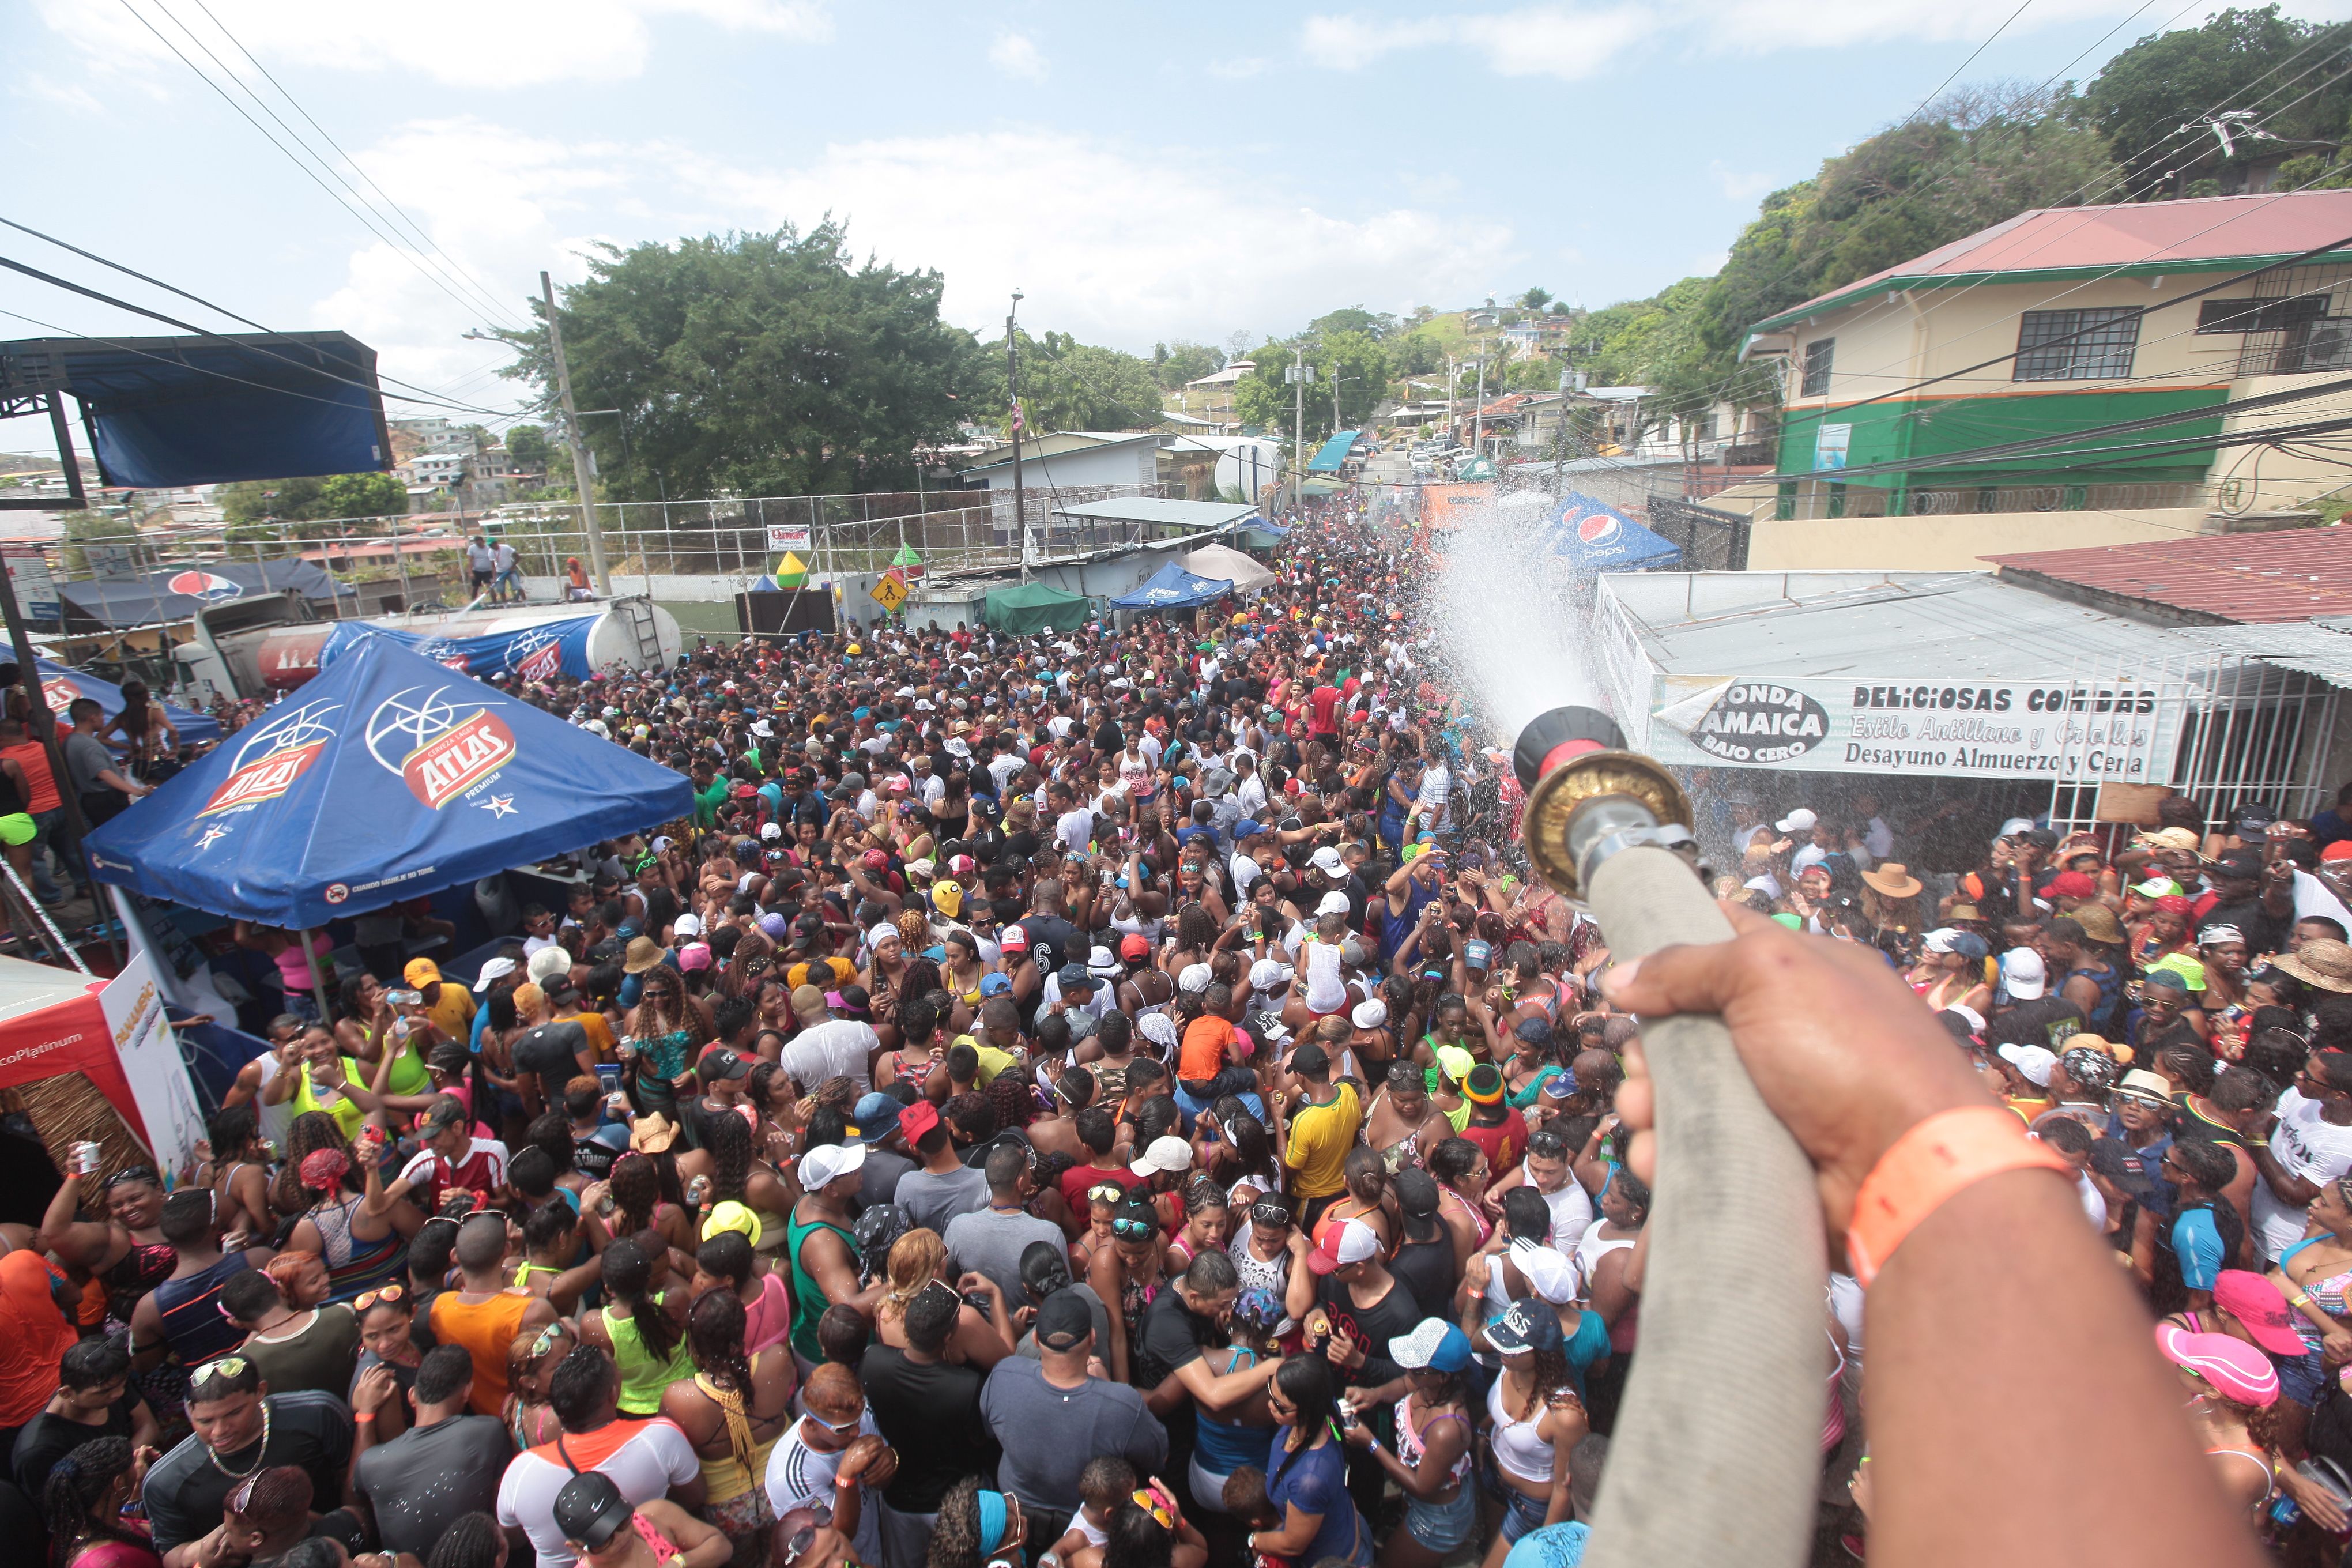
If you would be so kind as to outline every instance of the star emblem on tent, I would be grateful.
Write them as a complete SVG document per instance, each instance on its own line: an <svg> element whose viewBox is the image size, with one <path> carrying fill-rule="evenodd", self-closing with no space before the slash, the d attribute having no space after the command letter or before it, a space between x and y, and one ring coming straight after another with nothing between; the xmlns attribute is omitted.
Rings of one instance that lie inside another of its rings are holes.
<svg viewBox="0 0 2352 1568"><path fill-rule="evenodd" d="M489 796L478 804L479 807L492 814L495 818L517 815L517 809L513 803L514 797L510 795Z"/></svg>
<svg viewBox="0 0 2352 1568"><path fill-rule="evenodd" d="M199 852L207 849L220 838L227 836L232 828L227 825L215 824L208 826L194 846L194 849Z"/></svg>

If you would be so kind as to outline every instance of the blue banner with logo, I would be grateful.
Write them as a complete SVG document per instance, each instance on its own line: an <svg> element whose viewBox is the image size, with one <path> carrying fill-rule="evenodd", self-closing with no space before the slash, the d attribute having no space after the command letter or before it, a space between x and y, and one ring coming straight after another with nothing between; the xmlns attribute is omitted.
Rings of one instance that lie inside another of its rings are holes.
<svg viewBox="0 0 2352 1568"><path fill-rule="evenodd" d="M515 629L466 637L440 637L357 623L340 623L330 632L318 655L322 671L360 640L371 635L387 637L447 668L488 679L514 675L531 680L546 680L560 673L578 680L593 673L587 653L589 635L599 616L593 614Z"/></svg>
<svg viewBox="0 0 2352 1568"><path fill-rule="evenodd" d="M1568 562L1573 571L1583 573L1614 572L1668 566L1679 560L1678 547L1597 498L1570 490L1549 508L1548 521L1553 534L1549 552Z"/></svg>
<svg viewBox="0 0 2352 1568"><path fill-rule="evenodd" d="M217 913L291 929L310 927L648 828L691 814L693 787L684 776L428 658L380 633L354 638L330 668L88 837L98 879Z"/></svg>

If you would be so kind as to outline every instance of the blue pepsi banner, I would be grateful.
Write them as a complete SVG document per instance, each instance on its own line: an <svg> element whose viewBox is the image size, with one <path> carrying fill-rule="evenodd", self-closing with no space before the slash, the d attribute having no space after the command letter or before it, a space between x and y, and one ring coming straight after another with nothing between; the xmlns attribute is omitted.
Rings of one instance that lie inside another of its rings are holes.
<svg viewBox="0 0 2352 1568"><path fill-rule="evenodd" d="M445 667L486 679L516 676L528 680L547 680L559 673L578 679L592 674L587 650L590 633L599 616L589 615L514 629L468 637L431 636L358 623L341 623L331 631L319 651L319 666L322 671L362 637L373 635L386 637Z"/></svg>

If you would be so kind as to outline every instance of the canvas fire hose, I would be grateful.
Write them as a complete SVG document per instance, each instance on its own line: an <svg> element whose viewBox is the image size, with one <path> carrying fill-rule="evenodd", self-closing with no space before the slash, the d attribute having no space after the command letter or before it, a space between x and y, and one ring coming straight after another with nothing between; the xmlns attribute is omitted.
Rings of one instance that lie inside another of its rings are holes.
<svg viewBox="0 0 2352 1568"><path fill-rule="evenodd" d="M1642 1039L1655 1104L1657 1155L1640 1315L1640 1345L1607 1458L1585 1562L1593 1568L1798 1568L1811 1551L1830 1363L1825 1324L1825 1240L1814 1175L1796 1141L1765 1106L1718 1017L1682 1016L1643 1021ZM1514 769L1527 794L1523 841L1534 866L1552 888L1592 911L1616 960L1642 957L1666 945L1728 942L1734 932L1698 877L1688 799L1671 775L1652 759L1626 751L1615 722L1595 710L1564 706L1529 723L1516 742Z"/></svg>

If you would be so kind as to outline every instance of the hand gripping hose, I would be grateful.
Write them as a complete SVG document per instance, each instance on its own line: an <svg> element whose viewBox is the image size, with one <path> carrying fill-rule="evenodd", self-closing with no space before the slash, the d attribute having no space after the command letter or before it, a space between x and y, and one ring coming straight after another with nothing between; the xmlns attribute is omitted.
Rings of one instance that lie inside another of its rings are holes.
<svg viewBox="0 0 2352 1568"><path fill-rule="evenodd" d="M1811 1552L1828 1384L1823 1225L1813 1172L1794 1139L1763 1103L1718 1017L1680 1016L1643 1022L1641 1037L1654 1092L1657 1152L1636 1358L1611 1443L1586 1562L1592 1568L1799 1568ZM1688 816L1678 788L1647 759L1535 732L1577 710L1563 710L1537 721L1519 741L1521 779L1532 774L1527 831L1529 851L1553 885L1584 895L1617 960L1641 957L1671 944L1728 942L1734 933L1685 857L1646 839L1650 827ZM1648 809L1623 792L1626 779L1654 776L1679 811ZM1585 711L1586 732L1613 742L1614 724Z"/></svg>

